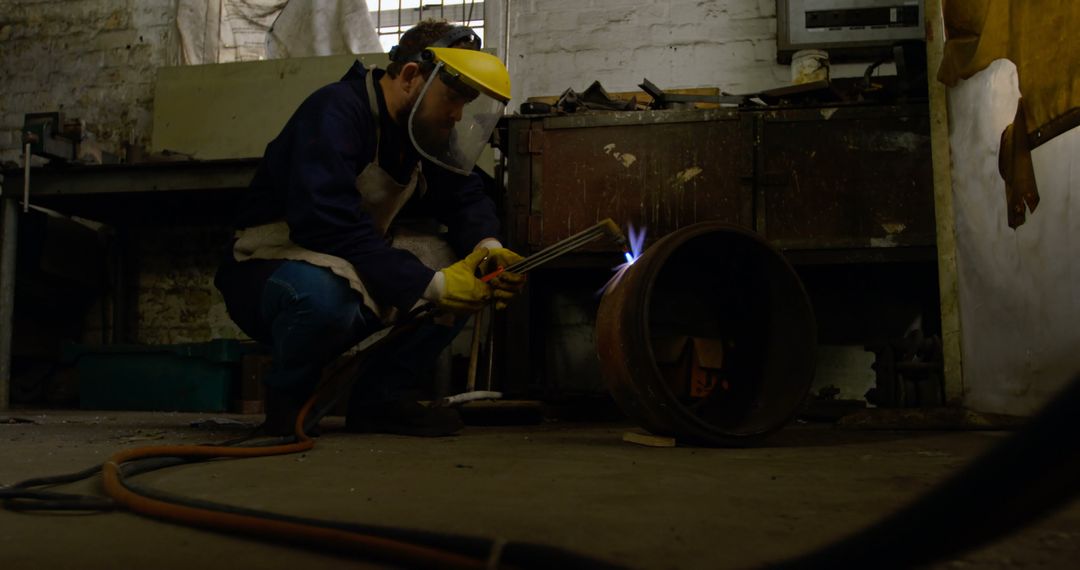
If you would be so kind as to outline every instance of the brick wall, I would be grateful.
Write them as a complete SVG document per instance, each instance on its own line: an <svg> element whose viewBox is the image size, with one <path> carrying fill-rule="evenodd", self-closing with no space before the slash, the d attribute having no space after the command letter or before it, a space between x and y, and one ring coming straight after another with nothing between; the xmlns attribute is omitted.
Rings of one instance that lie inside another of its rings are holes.
<svg viewBox="0 0 1080 570"><path fill-rule="evenodd" d="M67 117L84 119L91 134L105 151L122 154L123 144L133 137L136 144L148 145L152 132L153 98L157 67L177 64L176 0L0 0L0 135L0 161L21 161L19 142L24 113L61 110ZM216 337L236 337L240 334L225 314L224 305L211 283L219 249L229 233L225 228L170 228L165 231L137 230L126 262L136 268L132 340L149 344L204 341ZM91 342L100 337L99 306L88 313L86 339Z"/></svg>
<svg viewBox="0 0 1080 570"><path fill-rule="evenodd" d="M62 110L68 117L85 119L90 131L106 151L118 153L133 132L137 141L147 142L151 131L153 89L156 68L176 62L175 33L175 0L0 0L0 161L19 161L20 132L24 114L30 112Z"/></svg>
<svg viewBox="0 0 1080 570"><path fill-rule="evenodd" d="M239 338L244 337L228 316L221 296L213 285L213 277L220 259L221 249L232 233L226 228L200 226L194 227L138 228L129 235L128 262L137 270L136 297L130 307L134 310L133 335L138 342L149 344L167 344L204 341L214 338Z"/></svg>
<svg viewBox="0 0 1080 570"><path fill-rule="evenodd" d="M644 77L662 88L714 86L732 93L744 93L790 84L790 67L776 64L776 0L519 0L511 3L510 65L515 105L530 96L559 95L569 87L579 91L598 79L608 91L635 91ZM833 65L833 77L860 75L866 65ZM883 66L882 72L887 74L892 67Z"/></svg>

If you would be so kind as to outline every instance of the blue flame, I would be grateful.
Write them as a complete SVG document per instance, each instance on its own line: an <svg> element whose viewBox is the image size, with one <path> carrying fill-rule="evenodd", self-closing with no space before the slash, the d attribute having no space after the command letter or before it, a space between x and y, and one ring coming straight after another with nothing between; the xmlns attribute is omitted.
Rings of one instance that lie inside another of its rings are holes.
<svg viewBox="0 0 1080 570"><path fill-rule="evenodd" d="M630 251L626 255L627 261L631 264L639 258L642 253L646 234L646 228L643 227L640 232L636 231L632 224L628 224L628 230L630 245Z"/></svg>
<svg viewBox="0 0 1080 570"><path fill-rule="evenodd" d="M629 251L624 253L625 262L620 264L613 268L615 274L597 294L601 294L615 287L619 282L624 273L633 265L642 254L646 235L646 228L641 228L640 232L634 228L632 224L628 224L629 247Z"/></svg>

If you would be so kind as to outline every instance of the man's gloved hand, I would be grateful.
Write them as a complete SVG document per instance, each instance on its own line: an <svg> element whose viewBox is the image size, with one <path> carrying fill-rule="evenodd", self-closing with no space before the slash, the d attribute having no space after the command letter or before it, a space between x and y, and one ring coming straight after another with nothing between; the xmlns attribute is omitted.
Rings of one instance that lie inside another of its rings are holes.
<svg viewBox="0 0 1080 570"><path fill-rule="evenodd" d="M469 314L481 310L491 300L493 293L492 287L476 278L476 274L480 264L489 254L488 248L481 248L474 251L465 258L441 270L444 277L445 288L437 303L440 308L458 314Z"/></svg>
<svg viewBox="0 0 1080 570"><path fill-rule="evenodd" d="M496 309L505 309L508 300L512 298L522 290L526 281L526 275L504 271L487 283L492 287L496 302ZM487 259L482 265L481 270L484 275L488 274L500 268L506 268L524 259L522 256L508 249L501 247L497 248L490 248Z"/></svg>

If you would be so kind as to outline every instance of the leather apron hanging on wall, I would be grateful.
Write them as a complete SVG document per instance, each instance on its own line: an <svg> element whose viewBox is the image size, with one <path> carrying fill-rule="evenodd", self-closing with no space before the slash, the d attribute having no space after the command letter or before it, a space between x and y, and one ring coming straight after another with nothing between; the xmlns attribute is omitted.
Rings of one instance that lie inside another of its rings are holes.
<svg viewBox="0 0 1080 570"><path fill-rule="evenodd" d="M351 288L360 294L364 303L385 322L393 321L397 312L394 307L382 307L374 301L353 265L343 258L306 249L292 242L287 222L283 220L237 231L233 252L236 260L241 262L252 259L281 259L299 261L326 268L349 282ZM370 69L365 78L370 108L376 128L376 145L375 160L366 166L356 179L355 187L361 195L361 206L372 218L375 229L385 237L399 211L418 190L421 196L426 192L426 183L418 163L407 184L400 184L379 165L380 120L373 75ZM405 229L395 230L392 244L412 252L426 265L434 268L445 267L457 259L446 242L429 233L419 233Z"/></svg>

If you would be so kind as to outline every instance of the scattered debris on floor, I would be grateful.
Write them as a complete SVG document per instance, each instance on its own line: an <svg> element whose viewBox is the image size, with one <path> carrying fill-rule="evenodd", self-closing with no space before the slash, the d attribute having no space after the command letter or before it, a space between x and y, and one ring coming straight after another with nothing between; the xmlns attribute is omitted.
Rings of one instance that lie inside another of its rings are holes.
<svg viewBox="0 0 1080 570"><path fill-rule="evenodd" d="M23 424L27 423L32 424L37 424L38 422L32 419L28 418L9 416L0 416L0 424Z"/></svg>
<svg viewBox="0 0 1080 570"><path fill-rule="evenodd" d="M122 441L127 442L149 441L162 439L166 436L167 432L163 431L148 432L144 432L140 430L134 435L122 438Z"/></svg>
<svg viewBox="0 0 1080 570"><path fill-rule="evenodd" d="M1009 430L1018 428L1024 424L1024 418L997 414L990 414L955 408L913 408L901 409L873 408L859 411L843 417L836 424L838 428L864 430Z"/></svg>
<svg viewBox="0 0 1080 570"><path fill-rule="evenodd" d="M234 427L247 429L256 427L258 424L255 422L242 421L229 418L211 417L213 418L205 418L193 421L189 425L194 428Z"/></svg>

